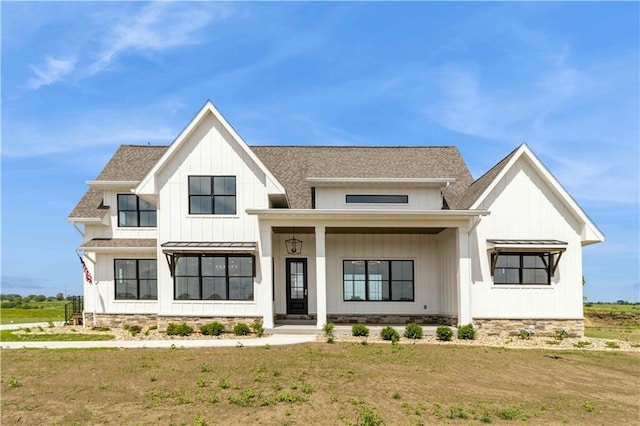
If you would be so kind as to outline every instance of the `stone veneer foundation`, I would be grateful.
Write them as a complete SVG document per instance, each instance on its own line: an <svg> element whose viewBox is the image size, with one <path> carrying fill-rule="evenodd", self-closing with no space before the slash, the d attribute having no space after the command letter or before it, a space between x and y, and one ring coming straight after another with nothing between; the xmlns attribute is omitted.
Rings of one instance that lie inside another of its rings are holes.
<svg viewBox="0 0 640 426"><path fill-rule="evenodd" d="M513 336L517 335L519 329L525 328L533 330L535 336L553 336L557 329L564 329L571 337L584 337L584 319L482 319L474 318L473 323L478 333L491 336Z"/></svg>
<svg viewBox="0 0 640 426"><path fill-rule="evenodd" d="M358 323L365 324L401 324L414 323L428 325L443 325L456 326L458 319L456 316L436 315L397 315L393 314L387 315L373 315L369 314L365 315L341 314L327 314L327 320L336 323L349 323L354 324Z"/></svg>
<svg viewBox="0 0 640 426"><path fill-rule="evenodd" d="M227 329L231 330L235 324L242 322L250 325L257 320L261 320L261 317L215 317L193 316L161 316L154 314L100 314L86 313L86 326L90 327L94 325L94 314L95 316L95 325L100 326L107 326L111 328L122 328L126 325L137 325L143 327L157 326L159 330L164 330L169 323L185 323L197 329L199 326L216 321L224 324Z"/></svg>

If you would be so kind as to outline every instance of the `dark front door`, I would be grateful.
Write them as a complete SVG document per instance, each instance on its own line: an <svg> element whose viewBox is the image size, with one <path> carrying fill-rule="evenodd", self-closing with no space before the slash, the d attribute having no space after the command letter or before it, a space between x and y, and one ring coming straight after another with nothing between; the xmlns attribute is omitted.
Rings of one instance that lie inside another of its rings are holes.
<svg viewBox="0 0 640 426"><path fill-rule="evenodd" d="M307 263L306 259L288 258L286 261L286 280L287 302L287 314L307 315L308 311L307 280Z"/></svg>

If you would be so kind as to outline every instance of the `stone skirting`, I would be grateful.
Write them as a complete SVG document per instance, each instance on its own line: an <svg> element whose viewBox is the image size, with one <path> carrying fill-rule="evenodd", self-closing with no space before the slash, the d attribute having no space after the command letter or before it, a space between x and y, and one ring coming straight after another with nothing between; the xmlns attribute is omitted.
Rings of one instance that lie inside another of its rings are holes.
<svg viewBox="0 0 640 426"><path fill-rule="evenodd" d="M263 317L227 317L183 316L160 316L156 314L107 314L97 313L95 316L95 325L100 326L107 326L111 328L122 328L126 325L137 325L144 328L155 326L164 331L169 323L185 323L197 329L202 325L216 321L222 323L228 329L232 329L235 324L242 322L250 325L257 320L261 320ZM86 326L90 327L94 325L94 313L86 313Z"/></svg>
<svg viewBox="0 0 640 426"><path fill-rule="evenodd" d="M566 331L570 337L584 337L584 319L482 319L474 318L473 323L478 332L485 335L509 336L513 336L517 335L519 329L532 329L535 336L553 336L557 330L562 329Z"/></svg>
<svg viewBox="0 0 640 426"><path fill-rule="evenodd" d="M458 319L456 316L438 315L420 315L374 314L365 314L361 315L347 314L327 314L327 321L336 323L361 324L400 324L415 323L427 325L443 325L456 326Z"/></svg>

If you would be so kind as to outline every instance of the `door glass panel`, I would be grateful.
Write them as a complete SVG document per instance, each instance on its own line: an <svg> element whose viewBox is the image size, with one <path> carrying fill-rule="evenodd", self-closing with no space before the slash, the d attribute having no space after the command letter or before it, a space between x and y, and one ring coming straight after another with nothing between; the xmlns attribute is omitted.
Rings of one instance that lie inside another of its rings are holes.
<svg viewBox="0 0 640 426"><path fill-rule="evenodd" d="M304 299L304 267L303 262L290 262L290 300L299 300Z"/></svg>

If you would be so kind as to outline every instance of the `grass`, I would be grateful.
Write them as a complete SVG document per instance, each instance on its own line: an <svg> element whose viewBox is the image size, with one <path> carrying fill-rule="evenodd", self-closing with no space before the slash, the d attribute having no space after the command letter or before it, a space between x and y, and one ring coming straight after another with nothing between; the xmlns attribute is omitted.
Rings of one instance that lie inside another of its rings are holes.
<svg viewBox="0 0 640 426"><path fill-rule="evenodd" d="M406 345L343 343L315 343L305 345L271 347L269 351L259 348L138 349L2 350L0 423L9 424L18 419L25 424L104 424L116 417L121 424L193 424L196 413L200 424L434 424L438 423L469 424L514 422L532 424L608 424L613 418L621 425L637 421L637 392L633 378L640 376L640 353L597 351L558 351L559 359L545 358L545 350L529 349L525 350L451 345ZM25 410L25 401L37 409Z"/></svg>
<svg viewBox="0 0 640 426"><path fill-rule="evenodd" d="M636 305L628 304L602 303L596 303L592 304L585 304L584 309L585 314L608 313L633 313L640 314L640 304L634 304Z"/></svg>
<svg viewBox="0 0 640 426"><path fill-rule="evenodd" d="M61 333L57 334L53 333L49 334L16 333L17 330L0 330L0 341L5 342L16 342L51 341L97 341L112 340L116 337L112 335L91 334L73 333Z"/></svg>
<svg viewBox="0 0 640 426"><path fill-rule="evenodd" d="M32 309L14 308L4 308L0 310L0 324L17 324L32 323L64 321L64 306L69 302L65 301L47 301L43 302L27 302L32 306L38 307Z"/></svg>
<svg viewBox="0 0 640 426"><path fill-rule="evenodd" d="M606 304L594 304L589 306L585 305L584 309L585 315L585 336L595 338L620 340L635 343L640 343L640 305Z"/></svg>
<svg viewBox="0 0 640 426"><path fill-rule="evenodd" d="M612 339L640 343L640 327L626 327L604 326L600 326L596 327L585 327L585 336L587 337L605 339Z"/></svg>

